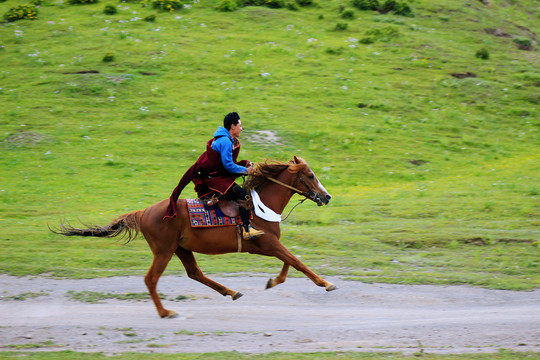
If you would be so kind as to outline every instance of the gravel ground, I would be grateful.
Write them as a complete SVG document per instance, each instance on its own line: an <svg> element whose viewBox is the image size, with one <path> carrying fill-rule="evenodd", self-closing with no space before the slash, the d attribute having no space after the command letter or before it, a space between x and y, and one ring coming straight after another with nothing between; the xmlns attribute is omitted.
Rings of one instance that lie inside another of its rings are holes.
<svg viewBox="0 0 540 360"><path fill-rule="evenodd" d="M522 292L491 290L461 286L423 286L367 284L334 278L327 279L338 286L338 291L326 292L304 278L289 278L287 282L269 290L264 290L267 278L262 276L214 277L216 281L244 294L240 300L233 301L184 276L166 276L161 278L157 291L167 295L164 306L178 312L180 316L170 319L160 319L151 301L106 300L100 303L85 303L73 300L66 292L92 291L118 294L147 292L142 277L117 277L82 280L56 280L42 277L22 278L0 275L0 349L28 351L31 346L41 346L30 351L54 351L67 350L110 353L131 352L155 352L159 353L233 351L253 353L276 352L361 351L391 351L407 353L422 351L428 353L462 353L495 352L502 348L515 350L540 352L540 290ZM17 294L42 292L47 294L18 301L14 298ZM179 295L187 296L187 300L171 301Z"/></svg>

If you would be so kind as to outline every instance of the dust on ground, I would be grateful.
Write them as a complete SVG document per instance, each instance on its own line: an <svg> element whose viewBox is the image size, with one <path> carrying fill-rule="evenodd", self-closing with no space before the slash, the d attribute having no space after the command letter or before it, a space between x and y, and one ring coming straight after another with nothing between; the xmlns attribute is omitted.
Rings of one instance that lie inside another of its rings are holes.
<svg viewBox="0 0 540 360"><path fill-rule="evenodd" d="M267 276L214 277L217 281L245 295L236 302L184 276L164 276L159 282L158 291L166 295L165 307L178 312L180 316L170 319L160 319L151 301L106 300L101 303L82 303L69 296L68 292L90 291L119 294L147 292L142 277L116 277L81 280L58 280L40 277L24 278L0 275L0 349L7 350L30 351L55 351L66 350L109 353L132 352L149 352L164 353L234 351L252 353L280 352L375 351L441 353L462 353L495 352L502 348L515 350L540 352L540 290L525 292L493 290L460 286L423 286L371 284L327 278L338 286L338 291L326 292L305 278L290 278L283 284L265 291ZM17 296L25 293L41 296L26 296L26 300L16 300ZM173 302L179 295L186 300Z"/></svg>

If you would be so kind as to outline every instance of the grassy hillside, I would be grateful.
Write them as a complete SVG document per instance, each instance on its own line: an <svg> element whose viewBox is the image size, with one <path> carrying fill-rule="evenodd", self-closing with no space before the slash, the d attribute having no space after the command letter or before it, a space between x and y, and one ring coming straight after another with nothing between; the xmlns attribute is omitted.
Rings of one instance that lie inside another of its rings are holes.
<svg viewBox="0 0 540 360"><path fill-rule="evenodd" d="M228 111L239 111L244 125L242 157L251 160L305 158L335 199L324 209L307 203L297 208L283 226L283 243L322 275L344 275L358 280L415 283L471 284L498 288L525 289L539 286L540 193L539 96L540 75L537 37L540 30L540 9L537 1L492 1L491 8L476 0L446 1L416 0L410 3L414 18L357 9L348 1L322 1L297 11L250 6L229 13L215 10L220 1L206 0L185 3L186 8L169 13L133 2L104 1L87 5L69 5L61 0L45 0L38 9L38 19L0 23L0 149L0 226L0 272L16 275L43 274L74 277L145 273L152 257L143 238L123 247L108 240L63 238L50 234L46 226L64 220L104 224L121 213L146 207L170 195L179 178L204 149L204 145ZM280 267L278 260L241 255L198 257L205 272L276 272ZM1 16L25 0L9 0L0 3ZM113 15L104 14L104 5L114 5L119 11ZM268 140L261 131L272 131L278 142ZM167 271L181 273L178 261ZM350 9L355 13L349 20L342 17ZM156 15L155 23L143 20L148 15ZM105 55L113 55L113 61L103 62ZM195 196L190 187L183 195Z"/></svg>

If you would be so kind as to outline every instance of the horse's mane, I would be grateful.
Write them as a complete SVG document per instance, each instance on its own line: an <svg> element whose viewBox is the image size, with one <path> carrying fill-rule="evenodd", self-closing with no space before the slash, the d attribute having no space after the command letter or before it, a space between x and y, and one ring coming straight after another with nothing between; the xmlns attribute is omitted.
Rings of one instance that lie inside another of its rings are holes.
<svg viewBox="0 0 540 360"><path fill-rule="evenodd" d="M267 160L256 165L256 169L254 173L248 176L243 186L249 194L252 189L258 191L259 191L261 187L269 181L268 178L276 178L281 173L286 170L292 173L296 173L304 169L308 165L302 158L296 158L301 161L297 164L293 159L286 162L271 160Z"/></svg>

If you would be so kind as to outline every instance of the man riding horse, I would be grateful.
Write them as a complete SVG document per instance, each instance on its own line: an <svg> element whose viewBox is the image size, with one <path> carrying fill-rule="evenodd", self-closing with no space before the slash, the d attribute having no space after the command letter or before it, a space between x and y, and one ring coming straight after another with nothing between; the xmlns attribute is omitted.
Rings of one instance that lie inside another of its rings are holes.
<svg viewBox="0 0 540 360"><path fill-rule="evenodd" d="M257 237L265 233L250 226L250 212L246 207L246 203L249 198L244 189L234 182L238 176L252 174L255 170L252 163L247 160L237 161L241 146L238 138L243 130L239 115L235 112L231 112L224 117L223 126L219 126L212 139L207 142L207 149L191 167L185 173L171 195L164 219L176 218L177 214L176 203L182 191L190 182L194 183L198 198L204 198L218 196L223 196L228 199L234 200L239 203L239 210L243 228L242 235L244 239Z"/></svg>

